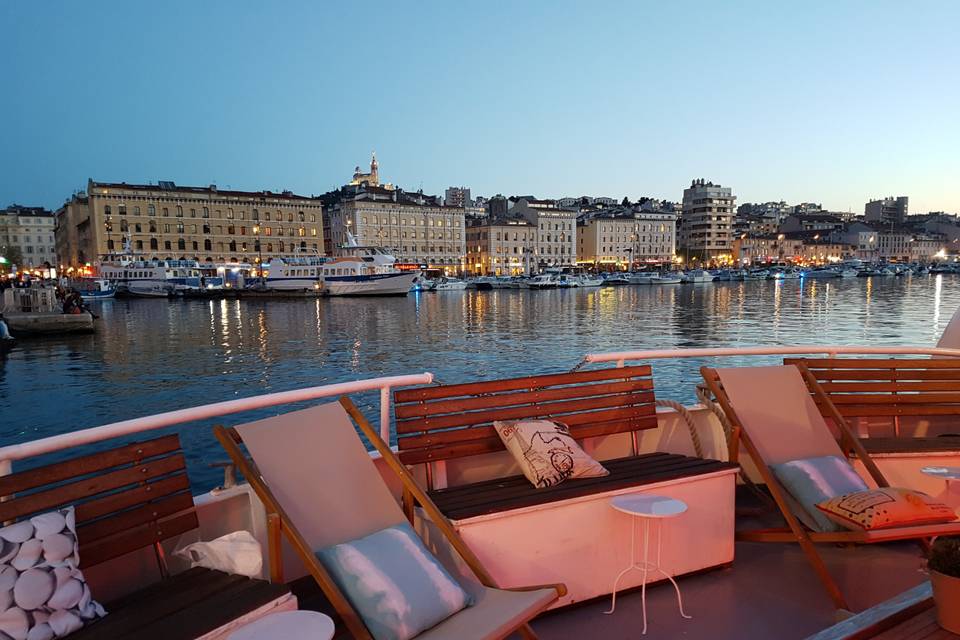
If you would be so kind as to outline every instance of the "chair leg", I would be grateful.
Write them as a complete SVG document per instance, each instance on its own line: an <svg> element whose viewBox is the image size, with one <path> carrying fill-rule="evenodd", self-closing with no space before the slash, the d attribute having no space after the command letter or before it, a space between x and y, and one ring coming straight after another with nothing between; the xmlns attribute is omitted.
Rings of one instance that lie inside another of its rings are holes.
<svg viewBox="0 0 960 640"><path fill-rule="evenodd" d="M536 634L532 629L529 624L530 623L525 623L519 630L522 637L526 640L538 640L538 636Z"/></svg>
<svg viewBox="0 0 960 640"><path fill-rule="evenodd" d="M801 547L807 556L810 562L821 581L826 588L830 597L838 609L849 610L849 607L839 587L830 574L825 564L816 549L813 543L804 532L798 538Z"/></svg>

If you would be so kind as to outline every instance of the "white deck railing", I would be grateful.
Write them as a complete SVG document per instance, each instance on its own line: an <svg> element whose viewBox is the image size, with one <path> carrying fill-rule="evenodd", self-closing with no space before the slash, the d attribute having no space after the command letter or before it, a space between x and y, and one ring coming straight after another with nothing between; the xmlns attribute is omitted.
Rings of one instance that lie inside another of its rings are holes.
<svg viewBox="0 0 960 640"><path fill-rule="evenodd" d="M812 345L806 346L737 347L727 348L705 348L629 351L593 354L586 355L578 366L591 363L615 362L618 367L623 367L626 361L689 358L773 355L824 355L831 358L840 355L916 355L960 357L960 349L921 347L873 347L825 346Z"/></svg>
<svg viewBox="0 0 960 640"><path fill-rule="evenodd" d="M18 444L0 447L0 474L10 473L12 461L50 453L131 434L149 431L180 424L236 413L280 405L367 391L380 390L380 431L385 440L389 441L390 431L390 390L395 387L433 383L433 373L426 373L367 379L262 395L210 404L117 422L101 426L53 436Z"/></svg>

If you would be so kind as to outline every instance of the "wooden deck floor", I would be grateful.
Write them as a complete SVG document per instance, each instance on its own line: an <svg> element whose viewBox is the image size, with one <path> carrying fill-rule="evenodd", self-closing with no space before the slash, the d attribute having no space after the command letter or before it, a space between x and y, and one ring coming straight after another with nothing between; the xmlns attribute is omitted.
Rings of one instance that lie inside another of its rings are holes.
<svg viewBox="0 0 960 640"><path fill-rule="evenodd" d="M836 610L797 545L784 544L738 543L733 567L678 579L686 610L694 619L684 621L678 614L674 591L668 584L656 583L647 590L648 630L646 638L700 640L802 639L837 622ZM911 543L853 547L823 547L824 558L857 611L868 608L926 580L918 547ZM580 640L584 638L610 640L639 638L642 622L640 592L632 591L619 596L615 615L604 615L610 599L604 598L549 613L534 621L533 626L543 640ZM312 580L299 580L292 585L302 607L332 613Z"/></svg>

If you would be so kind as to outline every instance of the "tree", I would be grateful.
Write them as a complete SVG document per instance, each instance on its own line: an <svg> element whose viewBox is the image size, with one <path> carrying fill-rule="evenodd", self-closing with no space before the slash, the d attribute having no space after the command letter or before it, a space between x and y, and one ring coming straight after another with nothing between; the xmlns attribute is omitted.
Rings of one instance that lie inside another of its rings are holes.
<svg viewBox="0 0 960 640"><path fill-rule="evenodd" d="M626 207L632 206L631 205L631 203L628 197L625 196L621 202L621 206Z"/></svg>
<svg viewBox="0 0 960 640"><path fill-rule="evenodd" d="M0 246L0 256L6 259L6 263L3 267L3 270L9 270L11 265L16 265L19 267L23 265L23 257L21 251L18 247L2 245L4 246Z"/></svg>

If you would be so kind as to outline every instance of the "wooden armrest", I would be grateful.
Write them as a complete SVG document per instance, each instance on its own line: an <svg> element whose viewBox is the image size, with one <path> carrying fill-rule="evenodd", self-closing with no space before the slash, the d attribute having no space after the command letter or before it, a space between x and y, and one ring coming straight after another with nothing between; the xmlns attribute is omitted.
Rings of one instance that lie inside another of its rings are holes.
<svg viewBox="0 0 960 640"><path fill-rule="evenodd" d="M547 589L553 589L557 591L558 598L566 595L568 590L565 584L561 583L557 583L555 584L539 585L505 588L504 591L525 592Z"/></svg>

